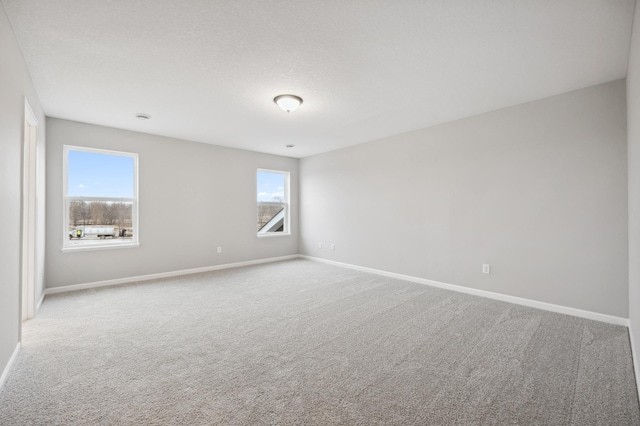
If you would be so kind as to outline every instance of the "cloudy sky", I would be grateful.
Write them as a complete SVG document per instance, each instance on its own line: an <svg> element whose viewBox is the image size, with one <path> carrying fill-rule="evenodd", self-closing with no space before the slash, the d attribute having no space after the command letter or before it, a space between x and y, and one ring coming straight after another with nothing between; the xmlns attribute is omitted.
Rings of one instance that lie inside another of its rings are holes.
<svg viewBox="0 0 640 426"><path fill-rule="evenodd" d="M134 198L134 158L128 156L112 155L69 150L68 157L68 196L112 197L119 198Z"/></svg>
<svg viewBox="0 0 640 426"><path fill-rule="evenodd" d="M258 171L257 176L257 201L277 201L284 200L284 195L285 177L282 173L278 173L263 171Z"/></svg>

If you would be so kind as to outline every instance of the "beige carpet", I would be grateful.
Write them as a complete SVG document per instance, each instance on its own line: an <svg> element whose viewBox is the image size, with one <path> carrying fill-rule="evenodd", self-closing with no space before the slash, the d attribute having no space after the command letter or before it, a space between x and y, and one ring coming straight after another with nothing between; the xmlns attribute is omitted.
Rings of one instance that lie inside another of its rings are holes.
<svg viewBox="0 0 640 426"><path fill-rule="evenodd" d="M627 332L625 328L499 302L303 260L295 260L115 287L48 296L36 319L25 323L23 348L0 395L0 425L218 424L223 425L281 424L514 425L615 425L640 424L640 418Z"/></svg>

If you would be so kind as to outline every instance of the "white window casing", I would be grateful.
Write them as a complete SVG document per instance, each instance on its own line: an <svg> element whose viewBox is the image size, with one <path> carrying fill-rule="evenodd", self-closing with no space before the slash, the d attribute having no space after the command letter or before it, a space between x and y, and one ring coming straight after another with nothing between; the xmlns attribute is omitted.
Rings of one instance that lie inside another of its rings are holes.
<svg viewBox="0 0 640 426"><path fill-rule="evenodd" d="M132 153L65 145L63 149L63 202L62 251L94 250L139 247L138 183L138 153ZM132 197L95 196L90 193L85 196L69 195L69 155L72 151L113 156L127 157L133 159ZM131 236L128 227L123 227L123 223L130 223L123 221L119 222L119 226L106 226L102 224L87 224L83 221L83 226L72 226L70 219L70 209L73 202L82 202L90 204L95 202L99 202L109 205L113 203L130 204L131 208L130 224L132 232ZM80 231L81 236L76 235Z"/></svg>

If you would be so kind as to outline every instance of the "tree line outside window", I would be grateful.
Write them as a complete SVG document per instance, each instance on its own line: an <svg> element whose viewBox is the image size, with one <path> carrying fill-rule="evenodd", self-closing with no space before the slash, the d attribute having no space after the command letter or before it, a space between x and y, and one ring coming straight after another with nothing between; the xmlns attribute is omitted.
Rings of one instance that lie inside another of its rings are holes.
<svg viewBox="0 0 640 426"><path fill-rule="evenodd" d="M72 227L83 226L103 226L108 225L123 228L128 228L132 227L132 204L123 202L107 202L95 201L71 200L69 210L69 222Z"/></svg>

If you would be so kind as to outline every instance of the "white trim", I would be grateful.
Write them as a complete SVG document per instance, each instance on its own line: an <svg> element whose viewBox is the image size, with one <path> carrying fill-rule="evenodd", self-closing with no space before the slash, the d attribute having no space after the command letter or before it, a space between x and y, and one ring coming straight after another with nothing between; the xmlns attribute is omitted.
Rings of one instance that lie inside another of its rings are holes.
<svg viewBox="0 0 640 426"><path fill-rule="evenodd" d="M25 111L25 120L32 126L37 127L39 124L38 120L31 107L26 97L24 97Z"/></svg>
<svg viewBox="0 0 640 426"><path fill-rule="evenodd" d="M272 233L259 234L258 233L257 238L265 238L278 237L289 236L293 235L291 233L277 232L270 232Z"/></svg>
<svg viewBox="0 0 640 426"><path fill-rule="evenodd" d="M257 168L256 175L256 194L261 191L258 187L258 178L257 180L258 173L263 172L283 175L284 179L284 221L283 232L271 232L262 234L258 230L258 237L261 237L274 234L291 235L290 208L290 177L291 171L276 170L270 169Z"/></svg>
<svg viewBox="0 0 640 426"><path fill-rule="evenodd" d="M135 198L115 197L105 197L83 196L68 196L67 198L71 201L79 200L84 201L101 201L122 202L133 202Z"/></svg>
<svg viewBox="0 0 640 426"><path fill-rule="evenodd" d="M50 294L60 293L150 280L232 268L299 258L333 265L421 284L444 289L530 307L607 323L629 327L629 319L589 311L513 296L451 284L375 269L298 254L226 264L132 277L57 287L47 288L44 293L43 297ZM633 353L634 367L639 366L635 353ZM636 368L636 376L640 377L640 370Z"/></svg>
<svg viewBox="0 0 640 426"><path fill-rule="evenodd" d="M99 250L112 249L135 248L140 246L140 243L136 242L126 243L111 243L112 240L108 240L109 242L105 244L99 245L93 245L93 244L73 246L62 248L61 251L65 253L69 252Z"/></svg>
<svg viewBox="0 0 640 426"><path fill-rule="evenodd" d="M38 199L37 195L38 169L37 147L38 121L25 96L24 101L24 123L22 151L23 155L22 174L22 190L21 209L22 213L21 230L21 257L20 261L21 275L20 280L22 301L21 306L21 317L23 321L33 318L35 314L35 288L38 277L37 268L37 235Z"/></svg>
<svg viewBox="0 0 640 426"><path fill-rule="evenodd" d="M133 241L130 243L115 245L109 248L120 248L132 246L137 246L140 242L139 233L139 178L138 174L139 170L139 154L135 153L69 145L63 145L63 207L62 245L61 250L65 253L68 249L76 247L68 245L69 239L69 204L72 199L80 199L90 201L108 200L109 201L126 201L132 203L132 217ZM92 197L68 196L68 159L70 151L76 151L116 156L128 157L133 159L133 198L111 197ZM95 247L98 249L102 249L108 246L108 244L102 245L98 242L94 245L82 247Z"/></svg>
<svg viewBox="0 0 640 426"><path fill-rule="evenodd" d="M417 283L454 291L488 298L516 304L544 310L583 318L628 327L629 323L629 319L559 305L513 296L451 284L406 275L349 264L303 255L299 255L299 257L305 259L333 265L389 277Z"/></svg>
<svg viewBox="0 0 640 426"><path fill-rule="evenodd" d="M19 352L21 346L20 342L18 342L8 362L3 371L2 376L0 376L0 388L1 390L5 383L14 362Z"/></svg>
<svg viewBox="0 0 640 426"><path fill-rule="evenodd" d="M36 313L38 312L45 298L46 294L46 290L44 291L43 291L42 295L38 302L36 306Z"/></svg>
<svg viewBox="0 0 640 426"><path fill-rule="evenodd" d="M97 148L72 145L64 145L63 147L68 150L79 151L90 153L95 153L108 155L125 156L136 156L139 154L128 152L122 151L112 150Z"/></svg>
<svg viewBox="0 0 640 426"><path fill-rule="evenodd" d="M88 283L48 288L44 291L46 295L74 291L101 287L118 285L155 279L172 277L191 274L239 267L267 263L298 258L298 254L278 257L262 259L226 264L197 268L138 276Z"/></svg>
<svg viewBox="0 0 640 426"><path fill-rule="evenodd" d="M638 363L638 359L637 354L635 350L634 338L633 337L631 322L629 322L628 331L630 343L634 373L636 381L636 389L640 389L640 364Z"/></svg>

